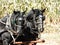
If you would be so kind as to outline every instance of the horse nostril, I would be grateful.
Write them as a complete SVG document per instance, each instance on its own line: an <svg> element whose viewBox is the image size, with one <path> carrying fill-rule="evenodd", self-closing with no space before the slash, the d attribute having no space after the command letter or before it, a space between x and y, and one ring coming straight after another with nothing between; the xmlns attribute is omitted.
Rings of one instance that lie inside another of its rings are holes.
<svg viewBox="0 0 60 45"><path fill-rule="evenodd" d="M44 30L44 29L43 27L40 31L41 31L41 34Z"/></svg>

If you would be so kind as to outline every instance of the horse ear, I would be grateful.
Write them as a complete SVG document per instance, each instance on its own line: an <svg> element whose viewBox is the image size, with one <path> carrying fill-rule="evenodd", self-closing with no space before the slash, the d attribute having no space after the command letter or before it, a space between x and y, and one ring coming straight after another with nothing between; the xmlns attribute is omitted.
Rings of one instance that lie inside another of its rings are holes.
<svg viewBox="0 0 60 45"><path fill-rule="evenodd" d="M26 10L21 13L24 15L26 13L27 9L26 7Z"/></svg>
<svg viewBox="0 0 60 45"><path fill-rule="evenodd" d="M24 15L26 11L25 11L21 13L23 14Z"/></svg>
<svg viewBox="0 0 60 45"><path fill-rule="evenodd" d="M27 12L25 11L23 11L22 14L23 15Z"/></svg>
<svg viewBox="0 0 60 45"><path fill-rule="evenodd" d="M32 7L32 11L35 12L33 8Z"/></svg>
<svg viewBox="0 0 60 45"><path fill-rule="evenodd" d="M16 14L16 11L14 9L13 13Z"/></svg>
<svg viewBox="0 0 60 45"><path fill-rule="evenodd" d="M45 9L43 9L42 12L45 12Z"/></svg>

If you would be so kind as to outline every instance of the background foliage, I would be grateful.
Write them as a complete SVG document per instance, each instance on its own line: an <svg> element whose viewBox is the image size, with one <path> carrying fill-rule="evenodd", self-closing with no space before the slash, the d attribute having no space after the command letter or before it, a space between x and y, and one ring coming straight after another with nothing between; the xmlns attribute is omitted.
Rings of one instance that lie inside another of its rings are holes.
<svg viewBox="0 0 60 45"><path fill-rule="evenodd" d="M60 24L59 26L60 22L60 8L59 10L60 6L60 0L0 0L0 18L6 15L7 13L10 14L12 13L14 9L17 10L23 11L27 9L25 8L28 8L27 11L28 9L27 13L30 9L31 11L31 8L33 8L37 9L35 8L42 9L46 8L46 10L44 14L46 18L46 20L44 22L45 26L44 24L45 30L44 32L54 32L58 31L59 33L60 29Z"/></svg>

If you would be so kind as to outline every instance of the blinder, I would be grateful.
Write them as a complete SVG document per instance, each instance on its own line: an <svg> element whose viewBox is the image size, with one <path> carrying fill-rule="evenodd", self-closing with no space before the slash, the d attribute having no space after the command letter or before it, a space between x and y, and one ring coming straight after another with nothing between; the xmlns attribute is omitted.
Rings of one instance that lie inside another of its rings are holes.
<svg viewBox="0 0 60 45"><path fill-rule="evenodd" d="M20 18L17 19L20 21L24 20L20 17Z"/></svg>
<svg viewBox="0 0 60 45"><path fill-rule="evenodd" d="M43 19L42 20L43 22L45 20L45 16L41 15L39 15L39 20Z"/></svg>

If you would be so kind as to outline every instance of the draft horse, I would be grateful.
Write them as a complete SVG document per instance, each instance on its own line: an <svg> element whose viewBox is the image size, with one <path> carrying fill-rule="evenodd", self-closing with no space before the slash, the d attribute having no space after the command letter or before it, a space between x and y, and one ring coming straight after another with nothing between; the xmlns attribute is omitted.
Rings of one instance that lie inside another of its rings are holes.
<svg viewBox="0 0 60 45"><path fill-rule="evenodd" d="M22 29L23 29L23 25L24 25L24 17L23 16L25 14L25 11L24 12L20 12L20 11L13 11L12 16L9 16L9 15L6 16L0 20L0 27L1 29L0 30L2 30L0 31L0 36L2 41L2 45L14 45L9 43L13 40L13 38L15 38L16 36L15 34L19 34L20 36L23 35ZM7 22L7 21L9 21ZM8 24L7 24L8 23ZM17 37L18 37L18 36Z"/></svg>
<svg viewBox="0 0 60 45"><path fill-rule="evenodd" d="M27 14L27 17L26 20L27 20L27 27L29 27L30 28L31 33L34 33L34 32L37 33L38 32L39 33L44 31L43 22L45 20L45 17L43 14L45 12L45 9L41 10L40 9L32 9L32 10L30 10L30 12ZM35 32L36 30L35 29L37 29L37 32ZM34 31L35 30L35 31Z"/></svg>

